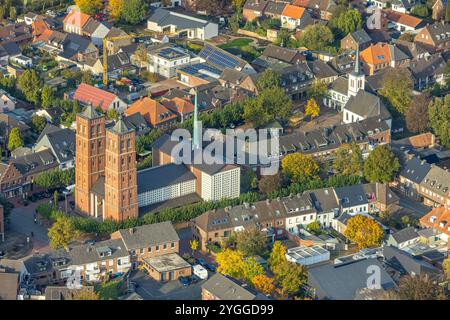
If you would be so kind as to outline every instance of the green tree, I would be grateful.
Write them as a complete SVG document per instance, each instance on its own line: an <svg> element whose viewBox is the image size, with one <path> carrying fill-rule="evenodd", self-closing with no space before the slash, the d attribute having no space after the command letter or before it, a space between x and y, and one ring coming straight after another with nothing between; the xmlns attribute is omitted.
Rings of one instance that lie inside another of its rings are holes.
<svg viewBox="0 0 450 320"><path fill-rule="evenodd" d="M124 5L122 10L122 14L121 16L124 21L130 24L135 25L141 22L145 17L147 9L147 6L145 2L141 0L124 0Z"/></svg>
<svg viewBox="0 0 450 320"><path fill-rule="evenodd" d="M310 223L306 226L306 229L309 231L315 232L317 232L315 233L320 232L321 229L320 224L317 220L315 221L314 221Z"/></svg>
<svg viewBox="0 0 450 320"><path fill-rule="evenodd" d="M448 280L450 280L450 256L449 256L443 261L442 265L444 273L445 278Z"/></svg>
<svg viewBox="0 0 450 320"><path fill-rule="evenodd" d="M341 146L335 153L335 158L333 162L333 168L336 173L347 176L356 175L362 175L363 169L363 159L361 150L356 143L352 142L351 144L346 144Z"/></svg>
<svg viewBox="0 0 450 320"><path fill-rule="evenodd" d="M426 4L416 4L418 5L414 5L411 9L411 13L416 16L422 18L427 18L429 15L429 10Z"/></svg>
<svg viewBox="0 0 450 320"><path fill-rule="evenodd" d="M255 229L253 230L246 230L238 232L236 236L236 248L246 256L263 255L267 252L267 238L265 233Z"/></svg>
<svg viewBox="0 0 450 320"><path fill-rule="evenodd" d="M41 93L41 103L43 108L46 109L51 106L51 105L53 101L53 91L48 85L44 85L44 86Z"/></svg>
<svg viewBox="0 0 450 320"><path fill-rule="evenodd" d="M257 90L258 89L261 93L261 91L275 87L280 87L280 83L281 83L279 75L276 73L271 69L266 69L259 77L256 83Z"/></svg>
<svg viewBox="0 0 450 320"><path fill-rule="evenodd" d="M364 163L364 175L366 179L370 182L375 182L386 183L392 181L394 176L394 173L399 170L399 164L398 160L392 152L387 145L379 145L371 152L367 158Z"/></svg>
<svg viewBox="0 0 450 320"><path fill-rule="evenodd" d="M286 248L281 241L275 241L272 248L268 261L268 265L269 265L271 271L275 274L280 265L288 261L287 260L285 255L287 251L287 249Z"/></svg>
<svg viewBox="0 0 450 320"><path fill-rule="evenodd" d="M275 279L282 289L282 292L289 295L298 292L302 286L306 284L307 280L307 273L305 267L292 262L285 261L277 268L277 272L275 274Z"/></svg>
<svg viewBox="0 0 450 320"><path fill-rule="evenodd" d="M12 128L9 135L8 144L8 150L12 152L13 151L18 148L23 146L24 144L19 128L15 127L16 128Z"/></svg>
<svg viewBox="0 0 450 320"><path fill-rule="evenodd" d="M407 275L401 278L399 282L397 295L399 300L447 300L444 294L442 289L439 285L434 283L432 279L426 274L420 274L413 276Z"/></svg>
<svg viewBox="0 0 450 320"><path fill-rule="evenodd" d="M362 17L359 11L356 9L349 10L347 9L339 14L336 18L332 19L331 24L333 26L336 28L341 36L345 36L348 34L353 32L362 27Z"/></svg>
<svg viewBox="0 0 450 320"><path fill-rule="evenodd" d="M411 102L412 98L412 94L413 84L411 78L405 69L394 69L387 71L383 78L383 88L379 91L381 96L383 96L388 103L392 111L398 115L404 115L407 109Z"/></svg>
<svg viewBox="0 0 450 320"><path fill-rule="evenodd" d="M119 118L119 114L117 110L113 108L109 109L108 109L106 113L106 118L109 120L118 120Z"/></svg>
<svg viewBox="0 0 450 320"><path fill-rule="evenodd" d="M69 296L69 300L100 300L100 298L99 294L94 291L87 288L83 288L81 289L75 290L72 296Z"/></svg>
<svg viewBox="0 0 450 320"><path fill-rule="evenodd" d="M259 181L258 185L259 189L262 193L266 195L280 189L282 186L282 178L280 174L275 174L273 175L263 175Z"/></svg>
<svg viewBox="0 0 450 320"><path fill-rule="evenodd" d="M323 81L319 80L314 80L312 84L308 90L307 93L308 98L313 98L317 100L321 100L322 99L328 95L328 88L327 84Z"/></svg>
<svg viewBox="0 0 450 320"><path fill-rule="evenodd" d="M59 194L57 190L55 190L53 196L53 204L55 212L57 209L58 211L58 204Z"/></svg>
<svg viewBox="0 0 450 320"><path fill-rule="evenodd" d="M81 75L80 80L81 82L90 85L94 85L94 82L92 72L89 70L84 70L86 71L81 71Z"/></svg>
<svg viewBox="0 0 450 320"><path fill-rule="evenodd" d="M77 230L75 229L73 224L70 218L63 215L58 217L56 221L49 230L48 234L50 241L50 245L53 249L66 248L73 241L77 238L79 234Z"/></svg>
<svg viewBox="0 0 450 320"><path fill-rule="evenodd" d="M328 27L322 24L313 24L315 25L310 25L306 27L300 40L300 44L310 50L324 50L333 43L334 39L333 33L331 31Z"/></svg>
<svg viewBox="0 0 450 320"><path fill-rule="evenodd" d="M445 22L450 22L450 4L447 4L446 8L445 17Z"/></svg>
<svg viewBox="0 0 450 320"><path fill-rule="evenodd" d="M31 124L33 129L36 133L40 134L45 127L47 123L46 118L42 116L34 115L33 117L32 115Z"/></svg>
<svg viewBox="0 0 450 320"><path fill-rule="evenodd" d="M39 100L39 93L41 86L41 81L36 71L31 69L26 69L23 73L18 80L18 84L19 88L29 102L37 104Z"/></svg>
<svg viewBox="0 0 450 320"><path fill-rule="evenodd" d="M75 119L77 114L80 112L80 108L78 100L74 100L73 102L72 111L73 118Z"/></svg>
<svg viewBox="0 0 450 320"><path fill-rule="evenodd" d="M429 104L428 111L430 126L440 141L440 144L450 148L450 95L446 95L444 99L439 98L435 98L433 102Z"/></svg>
<svg viewBox="0 0 450 320"><path fill-rule="evenodd" d="M253 278L256 276L265 274L264 273L264 268L256 261L255 257L249 257L245 259L243 266L243 275L245 280L249 283L251 283Z"/></svg>

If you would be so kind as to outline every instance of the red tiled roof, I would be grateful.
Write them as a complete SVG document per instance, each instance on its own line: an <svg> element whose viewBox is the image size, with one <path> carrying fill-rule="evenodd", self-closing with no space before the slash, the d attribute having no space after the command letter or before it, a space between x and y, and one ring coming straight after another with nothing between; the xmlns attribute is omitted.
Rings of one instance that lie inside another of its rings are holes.
<svg viewBox="0 0 450 320"><path fill-rule="evenodd" d="M79 101L84 104L90 104L94 107L99 106L103 111L107 110L117 96L114 94L104 90L82 83L78 87L74 94L73 99Z"/></svg>
<svg viewBox="0 0 450 320"><path fill-rule="evenodd" d="M67 14L63 21L64 25L72 25L77 27L81 29L87 22L91 17L88 15L83 13L76 10L72 10L69 14Z"/></svg>
<svg viewBox="0 0 450 320"><path fill-rule="evenodd" d="M423 20L419 18L406 14L394 11L388 10L386 12L387 16L386 18L397 23L408 26L414 28L416 28Z"/></svg>
<svg viewBox="0 0 450 320"><path fill-rule="evenodd" d="M129 116L139 112L146 120L149 123L153 126L156 126L160 124L178 118L175 114L157 101L147 97L145 97L135 102L124 111L125 115Z"/></svg>
<svg viewBox="0 0 450 320"><path fill-rule="evenodd" d="M305 11L305 8L298 6L287 4L282 13L282 16L286 16L291 18L294 19L300 19L303 15Z"/></svg>

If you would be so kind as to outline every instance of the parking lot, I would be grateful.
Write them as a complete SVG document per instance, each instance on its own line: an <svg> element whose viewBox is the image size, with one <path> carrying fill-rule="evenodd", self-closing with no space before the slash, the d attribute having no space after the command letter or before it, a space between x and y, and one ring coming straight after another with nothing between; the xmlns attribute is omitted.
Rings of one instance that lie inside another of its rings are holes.
<svg viewBox="0 0 450 320"><path fill-rule="evenodd" d="M138 285L136 292L145 300L201 300L201 286L207 280L201 280L198 282L185 287L178 282L180 281L159 282L154 280L142 271L137 271L129 278Z"/></svg>

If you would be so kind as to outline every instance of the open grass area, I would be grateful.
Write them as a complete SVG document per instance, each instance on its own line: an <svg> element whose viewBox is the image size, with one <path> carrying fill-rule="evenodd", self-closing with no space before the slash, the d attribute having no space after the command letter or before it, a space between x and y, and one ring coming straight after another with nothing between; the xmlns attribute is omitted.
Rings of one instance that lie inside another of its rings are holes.
<svg viewBox="0 0 450 320"><path fill-rule="evenodd" d="M224 49L234 48L238 48L246 46L253 42L253 39L249 38L237 38L227 43L218 46L221 48Z"/></svg>

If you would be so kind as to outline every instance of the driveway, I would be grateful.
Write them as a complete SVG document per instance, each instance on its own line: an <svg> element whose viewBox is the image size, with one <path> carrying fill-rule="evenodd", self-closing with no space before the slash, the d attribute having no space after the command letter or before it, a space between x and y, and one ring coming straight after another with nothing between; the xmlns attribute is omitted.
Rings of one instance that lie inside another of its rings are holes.
<svg viewBox="0 0 450 320"><path fill-rule="evenodd" d="M207 280L202 280L195 284L192 284L186 287L181 285L178 280L174 281L164 282L162 283L154 280L141 271L137 271L130 279L138 284L136 291L144 300L201 300L201 286Z"/></svg>

